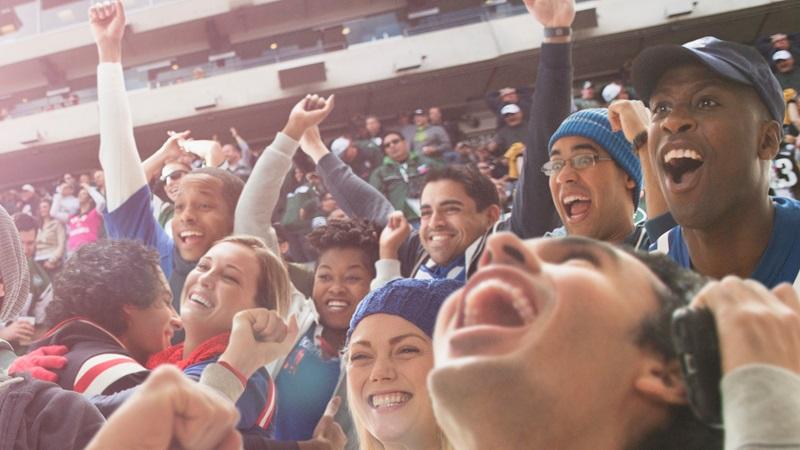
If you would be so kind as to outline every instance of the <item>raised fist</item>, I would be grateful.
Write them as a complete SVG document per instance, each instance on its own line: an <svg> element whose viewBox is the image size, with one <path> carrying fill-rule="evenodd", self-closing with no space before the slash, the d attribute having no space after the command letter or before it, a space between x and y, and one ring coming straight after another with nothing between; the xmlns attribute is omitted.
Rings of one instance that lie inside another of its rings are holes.
<svg viewBox="0 0 800 450"><path fill-rule="evenodd" d="M91 30L100 55L100 62L120 62L121 58L121 41L124 34L126 22L124 7L122 0L114 0L95 4L89 8L89 15Z"/></svg>

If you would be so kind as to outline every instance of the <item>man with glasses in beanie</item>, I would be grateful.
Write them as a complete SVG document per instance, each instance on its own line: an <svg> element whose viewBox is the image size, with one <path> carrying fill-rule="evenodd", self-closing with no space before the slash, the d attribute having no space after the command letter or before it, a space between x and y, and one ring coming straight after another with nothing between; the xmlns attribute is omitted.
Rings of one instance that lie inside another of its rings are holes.
<svg viewBox="0 0 800 450"><path fill-rule="evenodd" d="M652 121L646 134L652 167L668 207L678 226L658 238L657 249L668 254L681 265L715 278L731 275L754 279L771 288L783 281L799 285L800 253L800 201L768 195L770 164L780 147L784 107L782 91L768 64L756 50L747 46L710 37L705 37L682 45L662 45L646 49L635 59L632 72L634 86L652 112Z"/></svg>

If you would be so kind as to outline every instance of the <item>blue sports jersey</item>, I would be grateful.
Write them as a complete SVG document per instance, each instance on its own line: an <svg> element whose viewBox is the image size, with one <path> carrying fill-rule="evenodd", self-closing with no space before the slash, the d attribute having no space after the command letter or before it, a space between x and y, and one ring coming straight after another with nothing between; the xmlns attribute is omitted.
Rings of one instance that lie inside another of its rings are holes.
<svg viewBox="0 0 800 450"><path fill-rule="evenodd" d="M151 192L148 186L144 185L116 209L110 212L104 212L105 225L110 239L128 239L138 241L157 250L160 256L160 265L167 279L170 278L173 268L173 260L175 248L173 240L169 237L154 217L151 202Z"/></svg>
<svg viewBox="0 0 800 450"><path fill-rule="evenodd" d="M275 386L267 371L262 366L248 380L244 391L235 404L241 418L236 428L243 432L257 433L267 438L271 438L273 433L273 420L275 409ZM199 380L205 367L217 361L216 357L186 367L183 371L185 375L197 381Z"/></svg>
<svg viewBox="0 0 800 450"><path fill-rule="evenodd" d="M772 233L767 246L763 254L750 278L754 279L771 288L782 282L794 283L800 271L800 201L781 197L774 197L775 215ZM691 262L687 246L683 238L681 226L677 226L661 237L650 249L666 253L683 267L691 268Z"/></svg>
<svg viewBox="0 0 800 450"><path fill-rule="evenodd" d="M279 440L297 441L311 439L314 430L337 386L340 375L340 359L325 357L315 338L315 326L311 326L309 330L298 342L286 358L275 380L278 396L278 403L275 421L275 438Z"/></svg>

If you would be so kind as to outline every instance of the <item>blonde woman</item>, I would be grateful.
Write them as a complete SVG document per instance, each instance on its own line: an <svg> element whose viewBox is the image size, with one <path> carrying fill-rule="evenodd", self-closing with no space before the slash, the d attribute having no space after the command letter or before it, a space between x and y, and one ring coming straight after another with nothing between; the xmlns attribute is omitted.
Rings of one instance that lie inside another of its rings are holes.
<svg viewBox="0 0 800 450"><path fill-rule="evenodd" d="M350 410L362 450L448 450L453 449L436 423L427 388L427 376L433 365L432 335L438 309L449 294L462 286L461 282L453 280L428 280L398 279L368 294L359 305L351 320L346 356L347 366L347 393Z"/></svg>

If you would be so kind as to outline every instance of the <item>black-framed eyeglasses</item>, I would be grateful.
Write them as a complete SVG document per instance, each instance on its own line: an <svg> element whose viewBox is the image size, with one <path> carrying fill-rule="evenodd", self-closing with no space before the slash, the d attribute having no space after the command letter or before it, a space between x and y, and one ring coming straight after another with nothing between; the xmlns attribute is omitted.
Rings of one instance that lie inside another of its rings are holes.
<svg viewBox="0 0 800 450"><path fill-rule="evenodd" d="M566 165L568 163L576 170L583 170L595 166L598 161L613 161L613 159L609 157L604 157L593 154L580 154L567 159L556 159L549 161L542 166L541 170L545 175L550 176L557 175Z"/></svg>
<svg viewBox="0 0 800 450"><path fill-rule="evenodd" d="M389 140L384 142L383 145L384 148L387 148L391 146L396 145L401 142L401 139L392 139L394 140Z"/></svg>

